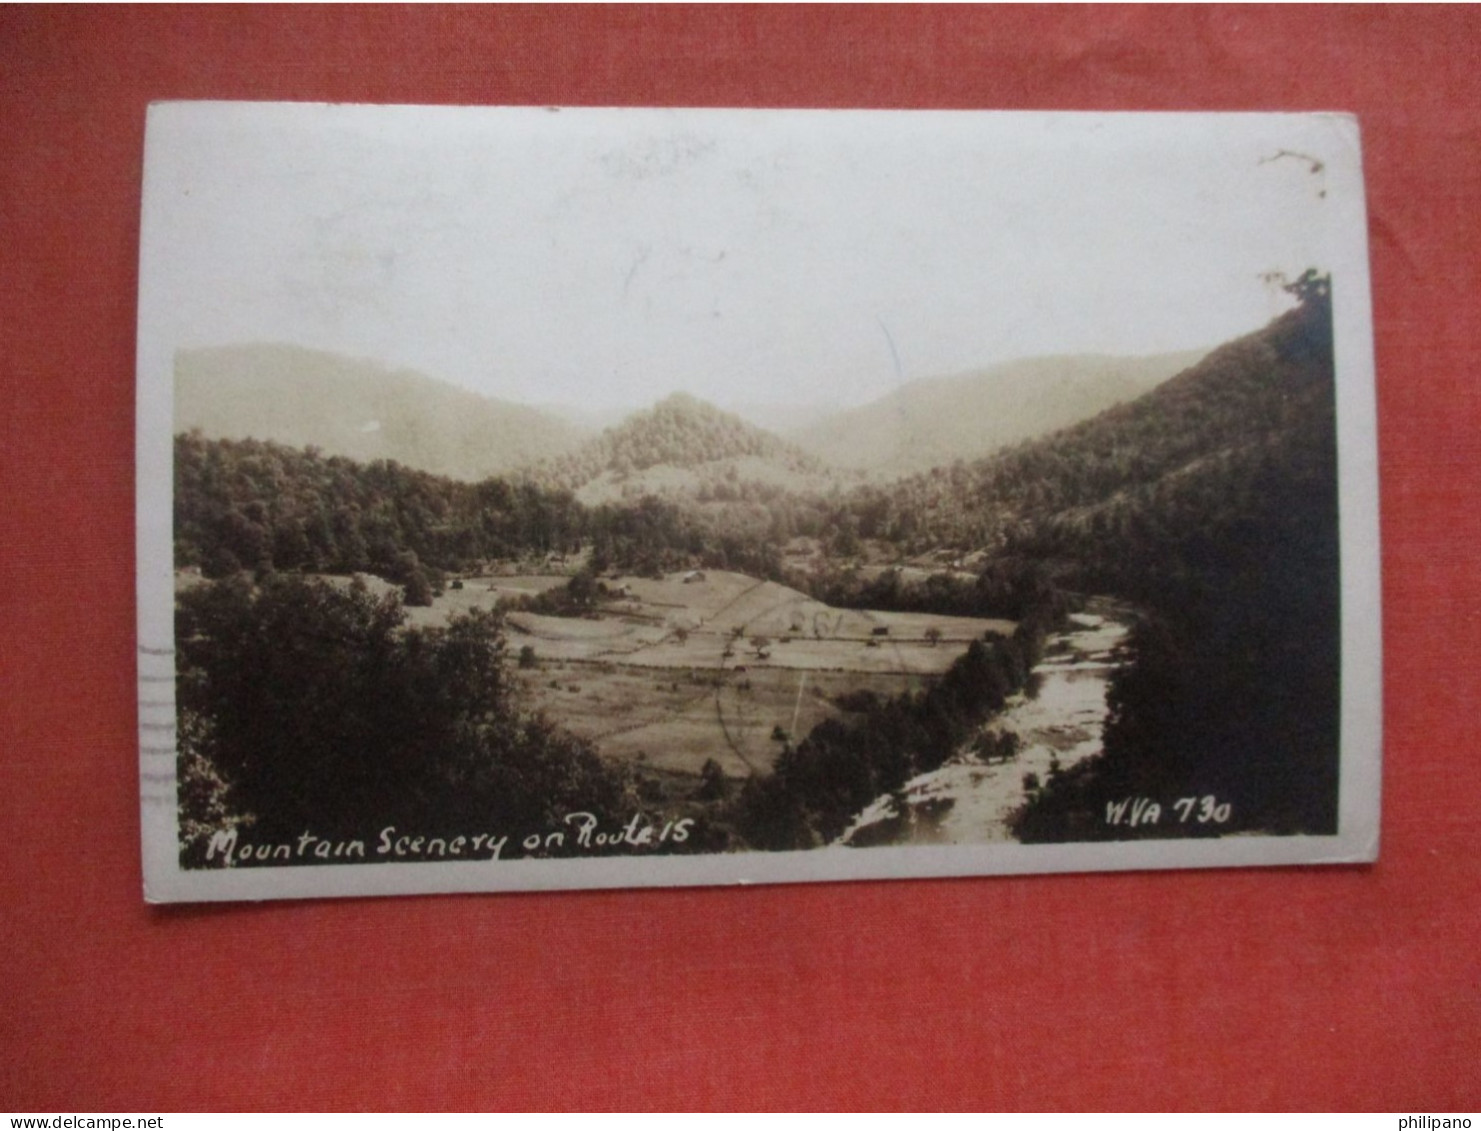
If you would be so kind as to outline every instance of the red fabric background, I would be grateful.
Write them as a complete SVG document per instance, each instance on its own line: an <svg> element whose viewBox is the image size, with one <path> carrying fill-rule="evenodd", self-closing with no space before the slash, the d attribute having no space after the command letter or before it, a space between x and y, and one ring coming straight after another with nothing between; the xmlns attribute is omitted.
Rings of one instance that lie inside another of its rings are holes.
<svg viewBox="0 0 1481 1131"><path fill-rule="evenodd" d="M1481 870L1478 866L1478 603L1481 299L1481 13L1474 9L391 8L0 10L0 427L5 521L0 557L0 1105L30 1109L194 1109L278 1107L1342 1107L1435 1110L1481 1107ZM1376 868L1117 875L149 909L140 899L134 705L133 362L141 143L146 102L167 97L505 103L1116 109L1341 109L1362 116L1370 198L1382 464L1387 726L1383 856Z"/></svg>

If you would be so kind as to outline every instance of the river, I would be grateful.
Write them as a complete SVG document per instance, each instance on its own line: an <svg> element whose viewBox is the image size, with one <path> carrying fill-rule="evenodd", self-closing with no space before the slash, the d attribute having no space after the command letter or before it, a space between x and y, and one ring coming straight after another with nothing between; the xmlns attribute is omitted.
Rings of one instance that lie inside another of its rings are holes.
<svg viewBox="0 0 1481 1131"><path fill-rule="evenodd" d="M1033 671L1034 692L1016 694L983 730L1016 733L1021 744L1016 759L984 763L966 743L944 766L910 779L899 791L880 797L863 810L841 837L838 843L853 846L928 844L963 845L1012 840L1008 819L1026 801L1025 778L1031 773L1044 782L1056 762L1063 770L1099 752L1107 710L1106 693L1109 679L1122 660L1118 649L1129 631L1125 613L1107 605L1092 603L1094 611L1071 615L1069 628L1047 638L1043 658Z"/></svg>

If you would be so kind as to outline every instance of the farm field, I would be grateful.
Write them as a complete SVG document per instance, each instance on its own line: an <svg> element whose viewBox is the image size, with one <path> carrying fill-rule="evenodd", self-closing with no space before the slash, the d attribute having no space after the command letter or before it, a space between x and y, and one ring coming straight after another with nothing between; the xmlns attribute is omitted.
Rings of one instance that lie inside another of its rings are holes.
<svg viewBox="0 0 1481 1131"><path fill-rule="evenodd" d="M707 759L714 758L729 776L741 777L768 770L788 737L795 742L826 717L840 714L837 697L866 690L885 697L916 689L946 670L972 640L989 630L1011 633L1012 621L832 608L786 586L733 572L709 570L654 579L626 577L605 582L622 596L605 602L589 617L558 617L511 611L506 620L511 656L528 647L534 653L516 670L531 702L559 724L594 743L602 755L673 773L696 774ZM407 608L410 622L432 626L473 607L492 608L501 597L540 592L565 583L566 577L532 576L465 579L462 589L449 589L428 608Z"/></svg>
<svg viewBox="0 0 1481 1131"><path fill-rule="evenodd" d="M919 688L926 677L848 672L820 672L776 667L742 672L704 668L664 671L650 667L586 661L548 661L518 673L530 702L567 729L591 741L604 756L666 773L697 774L706 760L713 758L730 778L767 771L784 746L775 729L796 740L827 717L843 714L836 697L865 689L884 697Z"/></svg>

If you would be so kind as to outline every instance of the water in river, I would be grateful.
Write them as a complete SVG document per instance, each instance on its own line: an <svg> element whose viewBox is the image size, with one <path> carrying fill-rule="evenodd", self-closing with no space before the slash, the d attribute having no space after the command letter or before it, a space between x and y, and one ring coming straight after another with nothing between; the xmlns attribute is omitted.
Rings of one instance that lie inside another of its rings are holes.
<svg viewBox="0 0 1481 1131"><path fill-rule="evenodd" d="M1033 773L1042 783L1056 762L1063 770L1100 751L1106 711L1106 682L1119 663L1118 647L1129 631L1124 620L1109 611L1072 615L1070 629L1048 638L1044 658L1034 670L1036 693L1017 695L984 729L1017 733L1021 745L1016 759L985 763L966 745L945 765L909 780L899 791L878 798L858 816L839 842L857 847L887 844L974 844L1011 839L1008 817L1026 801L1025 777Z"/></svg>

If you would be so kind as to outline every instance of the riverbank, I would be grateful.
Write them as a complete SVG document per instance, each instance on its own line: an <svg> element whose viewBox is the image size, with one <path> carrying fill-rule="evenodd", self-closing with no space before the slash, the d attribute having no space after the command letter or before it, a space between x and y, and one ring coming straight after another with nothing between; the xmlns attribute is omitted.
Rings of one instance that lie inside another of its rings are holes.
<svg viewBox="0 0 1481 1131"><path fill-rule="evenodd" d="M880 797L863 810L837 842L850 847L922 844L966 845L1012 840L1008 819L1022 806L1035 782L1044 782L1056 767L1063 771L1100 751L1107 710L1106 691L1110 677L1123 661L1119 650L1130 628L1126 611L1098 602L1092 611L1070 616L1071 627L1047 638L1044 658L1033 670L1030 689L1011 698L1003 711L982 728L985 732L1018 736L1018 755L1006 761L984 761L969 742L943 766L907 781L900 790Z"/></svg>

